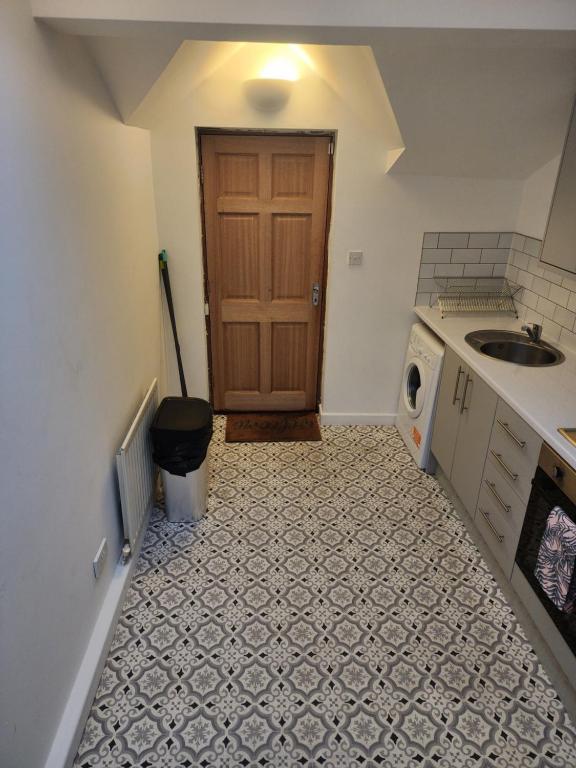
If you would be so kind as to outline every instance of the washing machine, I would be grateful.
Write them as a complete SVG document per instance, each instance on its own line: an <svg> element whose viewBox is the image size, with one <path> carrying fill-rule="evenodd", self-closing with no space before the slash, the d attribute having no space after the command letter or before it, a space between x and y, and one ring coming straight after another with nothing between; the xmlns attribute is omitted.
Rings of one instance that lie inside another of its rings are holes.
<svg viewBox="0 0 576 768"><path fill-rule="evenodd" d="M444 353L444 345L425 325L419 323L412 325L403 371L402 383L396 425L403 439L419 467L429 472L434 471L434 462L430 449L435 409Z"/></svg>

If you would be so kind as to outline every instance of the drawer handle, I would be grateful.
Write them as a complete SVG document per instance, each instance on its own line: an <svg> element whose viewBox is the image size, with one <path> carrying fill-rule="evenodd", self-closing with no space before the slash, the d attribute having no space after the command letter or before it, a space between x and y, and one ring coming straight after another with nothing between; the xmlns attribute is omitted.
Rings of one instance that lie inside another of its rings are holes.
<svg viewBox="0 0 576 768"><path fill-rule="evenodd" d="M468 406L466 406L466 397L469 383L472 381L471 377L467 374L465 384L461 402L460 413L461 414L466 410L468 410Z"/></svg>
<svg viewBox="0 0 576 768"><path fill-rule="evenodd" d="M499 543L502 543L504 540L504 535L500 534L494 526L490 519L489 514L479 507L480 512L484 518L488 526Z"/></svg>
<svg viewBox="0 0 576 768"><path fill-rule="evenodd" d="M526 446L526 441L520 440L513 431L509 427L508 423L504 422L497 418L497 422L499 425L514 442L523 450Z"/></svg>
<svg viewBox="0 0 576 768"><path fill-rule="evenodd" d="M491 449L491 453L492 455L512 480L515 481L518 479L518 474L513 472L507 465L503 460L500 454L496 453L495 451Z"/></svg>
<svg viewBox="0 0 576 768"><path fill-rule="evenodd" d="M495 483L485 480L487 486L497 501L505 512L509 513L511 510L511 505L506 504L496 489Z"/></svg>
<svg viewBox="0 0 576 768"><path fill-rule="evenodd" d="M461 375L463 372L462 366L458 366L458 370L455 384L452 402L452 405L455 405L459 398L457 397L460 380Z"/></svg>

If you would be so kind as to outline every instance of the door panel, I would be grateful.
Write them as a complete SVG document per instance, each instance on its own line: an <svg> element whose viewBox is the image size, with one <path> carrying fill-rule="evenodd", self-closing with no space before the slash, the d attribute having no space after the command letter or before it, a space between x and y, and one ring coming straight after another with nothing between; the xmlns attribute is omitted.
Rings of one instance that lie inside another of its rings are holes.
<svg viewBox="0 0 576 768"><path fill-rule="evenodd" d="M248 391L253 392L258 391L260 382L259 362L260 358L260 329L258 323L228 323L223 325L223 358L227 390L238 391ZM247 365L242 364L245 360Z"/></svg>
<svg viewBox="0 0 576 768"><path fill-rule="evenodd" d="M498 398L495 392L474 372L468 369L462 393L461 414L451 476L451 481L455 491L470 515L474 516Z"/></svg>
<svg viewBox="0 0 576 768"><path fill-rule="evenodd" d="M308 299L310 294L310 276L308 268L307 258L310 248L310 231L312 223L311 216L299 214L293 215L281 214L272 217L272 300L279 299Z"/></svg>
<svg viewBox="0 0 576 768"><path fill-rule="evenodd" d="M222 267L221 289L222 299L258 299L260 290L259 281L259 269L260 271L258 234L259 224L257 215L235 214L224 214L219 219L219 242Z"/></svg>
<svg viewBox="0 0 576 768"><path fill-rule="evenodd" d="M315 408L318 371L323 294L317 306L312 304L312 286L323 282L329 175L329 137L203 135L201 139L203 173L204 219L209 290L210 328L214 405L217 410L298 410Z"/></svg>
<svg viewBox="0 0 576 768"><path fill-rule="evenodd" d="M306 374L307 342L308 331L306 323L273 323L272 328L272 391L291 391L304 393L306 388Z"/></svg>
<svg viewBox="0 0 576 768"><path fill-rule="evenodd" d="M446 346L445 350L441 380L438 395L431 447L432 452L446 476L450 478L454 456L459 423L460 400L466 374L466 368L460 359L450 347Z"/></svg>

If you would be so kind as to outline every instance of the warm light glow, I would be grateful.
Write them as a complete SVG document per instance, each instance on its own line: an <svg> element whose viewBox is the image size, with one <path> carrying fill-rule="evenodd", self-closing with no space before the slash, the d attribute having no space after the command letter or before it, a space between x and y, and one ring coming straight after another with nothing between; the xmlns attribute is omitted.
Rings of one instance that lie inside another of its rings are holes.
<svg viewBox="0 0 576 768"><path fill-rule="evenodd" d="M261 70L259 74L259 78L266 79L296 81L299 76L297 65L287 57L279 56L269 60Z"/></svg>
<svg viewBox="0 0 576 768"><path fill-rule="evenodd" d="M293 53L312 71L316 71L316 67L313 60L307 52L303 50L301 46L297 44L289 44L289 50Z"/></svg>

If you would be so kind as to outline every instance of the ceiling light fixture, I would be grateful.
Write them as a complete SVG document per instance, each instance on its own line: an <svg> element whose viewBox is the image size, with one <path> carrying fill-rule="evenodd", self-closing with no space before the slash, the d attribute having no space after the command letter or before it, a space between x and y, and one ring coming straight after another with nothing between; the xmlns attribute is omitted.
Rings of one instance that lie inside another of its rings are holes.
<svg viewBox="0 0 576 768"><path fill-rule="evenodd" d="M277 111L285 106L291 95L293 84L299 77L298 68L294 61L285 56L277 56L270 59L261 69L258 77L245 81L245 91L248 101L256 110L269 112Z"/></svg>

